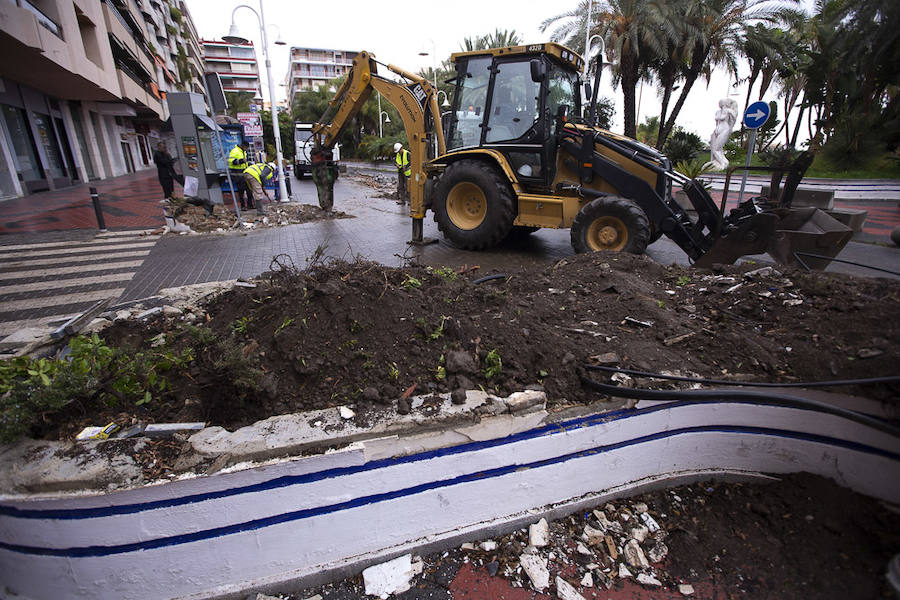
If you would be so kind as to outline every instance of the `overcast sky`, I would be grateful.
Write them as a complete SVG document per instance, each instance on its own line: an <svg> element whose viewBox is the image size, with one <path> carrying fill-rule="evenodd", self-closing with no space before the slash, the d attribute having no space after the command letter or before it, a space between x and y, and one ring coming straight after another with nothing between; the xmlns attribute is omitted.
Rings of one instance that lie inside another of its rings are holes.
<svg viewBox="0 0 900 600"><path fill-rule="evenodd" d="M516 0L453 0L449 2L382 2L354 0L311 1L305 0L264 0L264 15L268 28L276 99L284 99L286 88L281 85L288 72L289 46L371 51L380 62L391 63L411 71L432 65L433 48L439 62L459 50L463 38L479 36L498 29L515 30L526 43L549 41L548 35L540 33L539 24L546 18L574 8L579 0L545 3ZM724 96L728 83L724 76L715 76L708 89L704 80L696 83L677 122L707 140L713 129L718 100ZM233 9L241 3L236 0L186 0L200 37L218 40L228 33ZM258 23L252 12L242 7L235 13L235 20L243 36L253 40L258 49L264 97L269 97ZM659 113L659 99L654 86L644 84L639 111L639 123L645 116ZM616 103L615 130L622 131L622 90L610 88L610 76L607 70L601 94L614 98ZM286 46L274 45L279 29ZM249 0L248 5L259 11L259 0ZM744 90L736 97L743 111ZM429 56L419 56L424 50Z"/></svg>

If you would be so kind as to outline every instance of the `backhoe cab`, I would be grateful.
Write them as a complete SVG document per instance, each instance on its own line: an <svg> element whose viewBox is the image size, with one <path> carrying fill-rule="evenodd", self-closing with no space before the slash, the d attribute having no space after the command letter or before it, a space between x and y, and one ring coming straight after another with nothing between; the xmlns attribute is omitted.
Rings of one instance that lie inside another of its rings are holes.
<svg viewBox="0 0 900 600"><path fill-rule="evenodd" d="M564 46L550 43L456 53L450 56L456 70L452 109L442 122L434 89L427 80L387 64L388 69L406 78L401 84L378 76L375 58L364 52L357 56L349 77L332 101L328 112L313 130L323 158L341 130L375 88L399 110L409 140L413 175L410 184L414 242L422 242L422 219L429 207L442 234L460 248L477 250L492 247L511 235L527 234L540 228L570 228L572 245L577 252L610 250L640 253L661 235L667 235L698 264L729 263L743 255L765 252L781 257L791 255L783 249L785 237L776 233L786 214L748 200L724 219L703 185L672 170L669 159L644 144L593 126L580 119L582 58ZM693 219L672 197L673 182L685 190L696 215ZM818 251L834 256L850 237L849 229L846 238Z"/></svg>

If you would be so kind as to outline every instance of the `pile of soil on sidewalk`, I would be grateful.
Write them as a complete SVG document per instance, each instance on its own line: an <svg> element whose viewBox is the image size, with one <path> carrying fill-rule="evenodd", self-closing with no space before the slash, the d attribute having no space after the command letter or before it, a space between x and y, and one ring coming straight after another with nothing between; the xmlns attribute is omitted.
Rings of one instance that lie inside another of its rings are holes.
<svg viewBox="0 0 900 600"><path fill-rule="evenodd" d="M315 205L296 203L277 203L265 202L263 214L254 209L241 211L244 229L275 227L323 220L343 218L352 218L352 215L339 211L327 211ZM242 228L231 204L215 204L211 215L205 207L177 202L167 206L168 211L181 223L200 233L229 231Z"/></svg>
<svg viewBox="0 0 900 600"><path fill-rule="evenodd" d="M559 592L557 576L588 600L663 599L685 598L678 586L690 586L690 597L705 600L737 598L792 600L835 600L893 598L885 576L890 558L900 550L900 516L876 501L817 476L803 473L783 476L770 483L727 483L708 481L617 500L549 523L549 545L530 549L528 527L492 540L475 540L458 549L423 557L423 572L412 580L411 590L394 596L400 600L424 599L447 600L466 598L573 598ZM658 549L648 567L626 566L630 576L619 569L626 563L621 542L614 542L615 557L599 532L601 513L611 538L627 539L643 522L638 516L646 513L661 529L647 536L640 546ZM285 590L281 597L302 600L319 594L323 600L346 600L364 597L364 577L358 576L292 594ZM537 595L527 574L519 567L520 555L532 552L547 560L550 587ZM654 578L656 583L638 584L638 573Z"/></svg>
<svg viewBox="0 0 900 600"><path fill-rule="evenodd" d="M643 371L691 374L708 378L784 382L876 377L896 374L900 344L900 323L890 316L900 314L900 282L815 273L783 272L751 266L723 267L714 272L662 266L645 257L618 253L597 253L570 257L546 268L493 274L428 267L388 268L369 262L318 262L315 257L303 272L279 261L251 287L236 287L190 313L173 318L116 324L100 333L109 343L134 352L163 344L177 353L190 345L194 357L187 370L167 372L171 389L141 406L108 406L98 401L75 401L58 413L44 415L43 425L32 433L39 437L69 439L83 427L121 418L123 411L144 422L201 421L233 429L274 415L349 404L364 424L367 408L382 404L408 410L401 396L479 388L501 395L528 388L545 390L550 410L609 400L582 385L581 375L608 382L607 374L583 369L583 365L612 364ZM841 391L896 404L898 385L839 387ZM664 388L682 384L615 375L620 385Z"/></svg>

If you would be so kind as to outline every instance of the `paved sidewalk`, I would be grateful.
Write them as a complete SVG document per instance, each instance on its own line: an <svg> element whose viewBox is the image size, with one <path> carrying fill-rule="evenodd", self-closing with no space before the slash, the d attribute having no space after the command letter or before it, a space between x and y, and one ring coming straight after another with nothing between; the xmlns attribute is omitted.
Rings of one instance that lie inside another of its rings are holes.
<svg viewBox="0 0 900 600"><path fill-rule="evenodd" d="M98 226L90 196L89 187L95 187L99 191L105 222L108 229L119 229L156 228L165 224L160 203L164 196L158 181L156 168L118 177L30 195L26 197L0 201L0 234L40 233L54 231L85 230L97 230ZM176 183L176 194L181 192L180 186Z"/></svg>

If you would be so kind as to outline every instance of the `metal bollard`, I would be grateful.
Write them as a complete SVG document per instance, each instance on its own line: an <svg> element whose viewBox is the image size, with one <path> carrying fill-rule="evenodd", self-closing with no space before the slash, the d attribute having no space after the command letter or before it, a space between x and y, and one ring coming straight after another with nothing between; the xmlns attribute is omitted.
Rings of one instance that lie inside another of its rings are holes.
<svg viewBox="0 0 900 600"><path fill-rule="evenodd" d="M93 206L98 224L99 232L107 232L107 230L104 219L98 193L95 187L90 187L89 189Z"/></svg>

